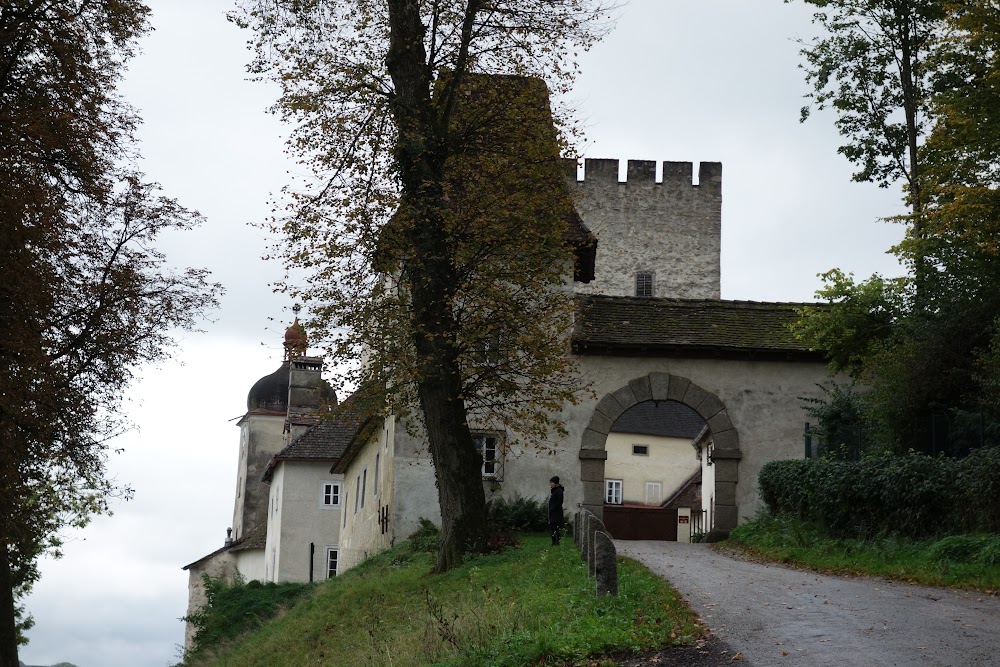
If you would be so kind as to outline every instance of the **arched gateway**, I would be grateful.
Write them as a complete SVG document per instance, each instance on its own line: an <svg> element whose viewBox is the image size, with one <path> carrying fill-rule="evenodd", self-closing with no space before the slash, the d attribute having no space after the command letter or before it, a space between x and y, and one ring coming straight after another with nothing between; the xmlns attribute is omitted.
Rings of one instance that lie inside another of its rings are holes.
<svg viewBox="0 0 1000 667"><path fill-rule="evenodd" d="M599 516L603 516L605 465L607 458L606 443L608 435L617 418L633 406L649 401L675 401L690 407L705 420L714 440L713 460L715 465L715 531L727 532L737 525L738 513L736 496L739 462L742 457L738 433L722 401L715 395L684 377L663 372L654 372L632 380L618 389L605 395L596 406L589 423L583 432L579 454L583 487L583 506Z"/></svg>

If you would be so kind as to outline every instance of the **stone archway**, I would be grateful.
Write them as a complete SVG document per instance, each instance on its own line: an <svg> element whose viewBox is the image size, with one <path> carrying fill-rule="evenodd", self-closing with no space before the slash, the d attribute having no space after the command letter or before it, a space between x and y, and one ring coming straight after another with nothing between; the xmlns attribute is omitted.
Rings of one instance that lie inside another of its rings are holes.
<svg viewBox="0 0 1000 667"><path fill-rule="evenodd" d="M680 402L695 410L707 423L714 440L713 458L716 478L715 501L715 525L710 538L721 538L738 524L738 512L736 490L739 462L742 457L738 433L729 417L725 406L718 397L683 377L661 372L655 372L633 380L619 389L606 395L597 405L589 423L583 432L579 456L585 508L603 518L605 463L607 459L606 442L611 428L620 415L630 408L642 402L669 400Z"/></svg>

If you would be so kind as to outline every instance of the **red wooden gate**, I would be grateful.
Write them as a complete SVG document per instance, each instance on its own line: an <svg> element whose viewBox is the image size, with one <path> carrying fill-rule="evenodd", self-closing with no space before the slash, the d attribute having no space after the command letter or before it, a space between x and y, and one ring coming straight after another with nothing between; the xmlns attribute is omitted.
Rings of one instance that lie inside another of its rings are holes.
<svg viewBox="0 0 1000 667"><path fill-rule="evenodd" d="M613 537L617 539L632 540L650 540L677 541L677 510L658 507L616 505L605 505L603 522Z"/></svg>

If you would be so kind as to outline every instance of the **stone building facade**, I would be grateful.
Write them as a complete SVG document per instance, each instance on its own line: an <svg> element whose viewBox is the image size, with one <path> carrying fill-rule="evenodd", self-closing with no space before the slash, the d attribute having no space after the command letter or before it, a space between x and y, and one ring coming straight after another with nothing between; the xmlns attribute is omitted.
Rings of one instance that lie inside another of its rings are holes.
<svg viewBox="0 0 1000 667"><path fill-rule="evenodd" d="M675 401L699 415L706 428L699 438L702 466L712 465L702 487L717 535L724 533L760 509L755 480L762 465L770 460L802 457L802 396L815 396L827 370L821 355L805 348L789 333L797 305L720 300L722 168L718 162L701 163L697 185L692 183L692 163L664 162L659 183L654 162L628 161L625 181L620 181L618 160L585 160L581 179L572 164L567 181L591 252L578 254L588 267L567 268L568 297L576 300L575 324L569 341L580 371L580 401L562 410L568 436L550 440L542 451L507 446L505 433L473 430L484 452L483 483L487 497L545 497L551 475L562 477L567 512L584 507L602 517L607 485L608 435L623 412L647 402ZM277 373L262 379L251 392L241 427L237 490L234 505L234 543L190 565L192 605L197 602L200 572L240 573L272 581L297 581L325 578L410 535L424 518L439 522L435 476L426 443L388 415L373 414L378 401L351 396L320 421L324 405L318 360L289 358ZM336 507L321 508L324 491L336 483ZM310 437L323 446L304 448Z"/></svg>

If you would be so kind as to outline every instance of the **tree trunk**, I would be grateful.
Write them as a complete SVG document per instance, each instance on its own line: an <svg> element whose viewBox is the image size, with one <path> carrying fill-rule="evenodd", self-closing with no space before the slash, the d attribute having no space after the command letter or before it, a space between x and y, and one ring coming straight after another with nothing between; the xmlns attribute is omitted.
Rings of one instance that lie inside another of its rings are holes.
<svg viewBox="0 0 1000 667"><path fill-rule="evenodd" d="M914 19L910 9L904 6L899 22L899 36L901 53L900 64L900 78L907 135L907 153L909 168L906 174L912 219L913 236L919 241L923 239L925 232L922 217L922 194L920 184L920 169L918 147L919 142L917 85L915 68L920 67L920 55L916 50L920 46L915 42L918 38L913 25ZM916 295L916 302L919 308L924 290L926 263L922 246L918 245L918 250L914 257L914 275Z"/></svg>
<svg viewBox="0 0 1000 667"><path fill-rule="evenodd" d="M454 381L446 376L455 374L442 370L441 377L426 377L420 382L419 391L430 450L435 469L442 526L438 552L434 572L445 572L461 564L463 555L482 546L486 530L486 507L481 475L482 459L475 447L466 421L464 403L454 390Z"/></svg>
<svg viewBox="0 0 1000 667"><path fill-rule="evenodd" d="M387 68L394 83L393 115L398 133L395 156L402 186L398 215L406 232L408 246L400 265L412 303L413 341L418 368L417 391L435 472L442 521L441 538L435 572L444 572L460 564L462 555L481 544L486 530L486 508L481 476L482 456L476 451L467 421L456 343L458 326L451 308L457 280L454 269L453 249L444 226L444 172L452 102L439 107L431 93L433 82L424 44L425 29L416 0L387 0L390 34ZM447 85L458 87L463 72L458 67ZM454 99L454 95L438 95L438 99ZM468 12L475 14L473 2Z"/></svg>
<svg viewBox="0 0 1000 667"><path fill-rule="evenodd" d="M6 534L1 534L0 539L0 667L19 667L17 631L16 627L15 604L13 593L13 579L10 568L9 555Z"/></svg>
<svg viewBox="0 0 1000 667"><path fill-rule="evenodd" d="M411 230L411 242L416 251L415 257L405 262L404 271L408 278L413 311L413 340L419 371L417 388L431 455L435 469L442 526L435 572L444 572L460 564L462 555L482 545L486 530L486 507L481 475L482 459L473 442L462 392L462 381L455 342L458 325L450 308L456 282L442 229L439 204L432 195Z"/></svg>

